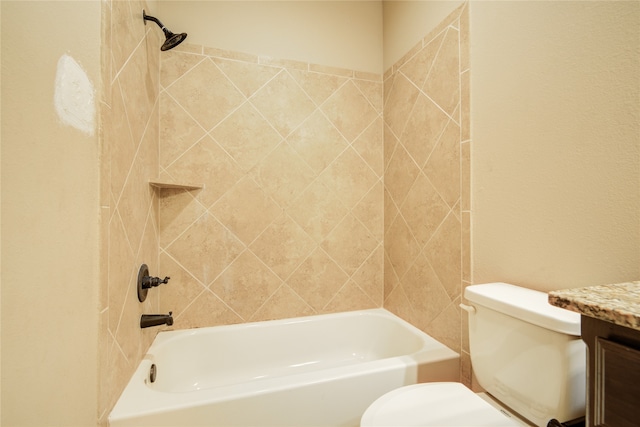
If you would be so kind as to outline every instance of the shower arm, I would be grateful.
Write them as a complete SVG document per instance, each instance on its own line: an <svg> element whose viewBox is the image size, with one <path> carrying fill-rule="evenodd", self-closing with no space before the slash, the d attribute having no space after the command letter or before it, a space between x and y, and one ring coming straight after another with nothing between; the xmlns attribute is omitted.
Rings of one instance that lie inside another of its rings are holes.
<svg viewBox="0 0 640 427"><path fill-rule="evenodd" d="M168 31L170 33L171 33L164 25L160 20L152 16L146 15L144 8L143 10L143 18L146 25L146 21L149 20L155 22L162 30L166 35Z"/></svg>

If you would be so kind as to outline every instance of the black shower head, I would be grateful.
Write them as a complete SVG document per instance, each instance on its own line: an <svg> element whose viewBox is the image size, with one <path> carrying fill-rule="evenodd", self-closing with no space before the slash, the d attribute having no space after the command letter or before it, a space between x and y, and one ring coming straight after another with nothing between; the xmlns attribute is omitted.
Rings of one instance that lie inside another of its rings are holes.
<svg viewBox="0 0 640 427"><path fill-rule="evenodd" d="M162 46L161 45L161 50L164 51L171 49L178 45L186 39L187 35L186 33L174 34L163 25L157 18L147 15L143 9L143 19L146 25L146 21L149 20L154 22L161 28L165 35L166 39Z"/></svg>
<svg viewBox="0 0 640 427"><path fill-rule="evenodd" d="M166 37L165 41L161 47L161 50L164 51L171 49L179 44L186 39L187 35L186 33L174 34L167 30L165 33Z"/></svg>

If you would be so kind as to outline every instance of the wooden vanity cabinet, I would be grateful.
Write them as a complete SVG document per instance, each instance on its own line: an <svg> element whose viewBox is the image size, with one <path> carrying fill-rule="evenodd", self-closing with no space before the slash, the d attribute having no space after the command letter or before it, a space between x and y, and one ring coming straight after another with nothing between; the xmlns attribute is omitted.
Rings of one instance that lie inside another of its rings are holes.
<svg viewBox="0 0 640 427"><path fill-rule="evenodd" d="M587 388L587 404L586 427L640 427L640 331L582 315L581 322L582 338L588 347Z"/></svg>

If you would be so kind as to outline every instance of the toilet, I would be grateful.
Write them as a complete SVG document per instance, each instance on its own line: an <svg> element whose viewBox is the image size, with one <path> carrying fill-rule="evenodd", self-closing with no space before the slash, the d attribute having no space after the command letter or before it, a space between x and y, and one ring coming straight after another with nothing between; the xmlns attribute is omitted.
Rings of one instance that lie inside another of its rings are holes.
<svg viewBox="0 0 640 427"><path fill-rule="evenodd" d="M586 347L580 336L580 315L549 305L546 293L536 291L504 283L491 283L466 287L464 295L470 305L460 304L468 312L469 346L472 368L479 384L487 393L476 394L460 383L424 383L401 387L380 397L368 407L361 419L361 427L402 426L431 426L436 427L457 426L474 427L529 426L546 427L550 421L565 422L585 417Z"/></svg>

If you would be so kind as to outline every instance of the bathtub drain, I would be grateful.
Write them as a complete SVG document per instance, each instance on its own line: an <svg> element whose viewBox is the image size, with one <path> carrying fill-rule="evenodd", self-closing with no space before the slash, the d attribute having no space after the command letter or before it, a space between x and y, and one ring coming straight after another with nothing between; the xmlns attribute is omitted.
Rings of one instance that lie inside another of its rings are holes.
<svg viewBox="0 0 640 427"><path fill-rule="evenodd" d="M151 383L155 382L156 379L157 369L155 364L152 364L150 368L149 377L149 379Z"/></svg>

